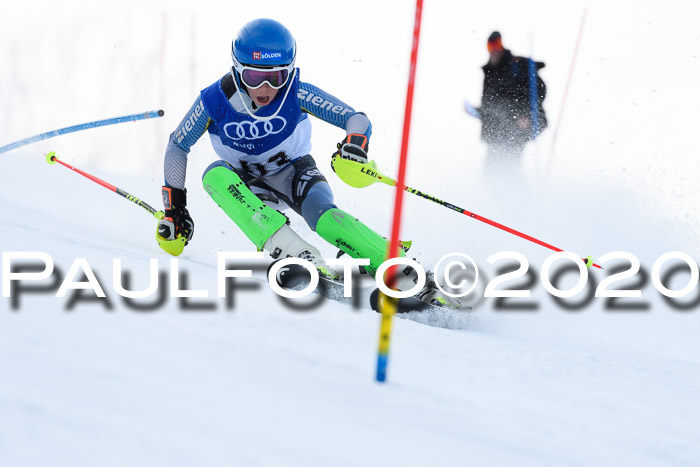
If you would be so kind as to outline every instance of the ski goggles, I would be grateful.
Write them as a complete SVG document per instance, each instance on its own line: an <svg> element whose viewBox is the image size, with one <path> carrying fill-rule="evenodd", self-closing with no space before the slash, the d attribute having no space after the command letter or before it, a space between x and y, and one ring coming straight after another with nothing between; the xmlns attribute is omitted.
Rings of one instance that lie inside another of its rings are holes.
<svg viewBox="0 0 700 467"><path fill-rule="evenodd" d="M293 69L294 63L283 66L275 66L267 68L257 68L244 65L239 65L234 67L239 74L244 85L250 89L257 89L266 83L274 89L280 89L286 84Z"/></svg>

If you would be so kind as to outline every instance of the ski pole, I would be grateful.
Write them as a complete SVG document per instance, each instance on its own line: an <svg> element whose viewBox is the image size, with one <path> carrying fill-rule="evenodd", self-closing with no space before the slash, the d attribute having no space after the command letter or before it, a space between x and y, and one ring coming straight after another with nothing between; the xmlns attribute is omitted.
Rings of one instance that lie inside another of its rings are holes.
<svg viewBox="0 0 700 467"><path fill-rule="evenodd" d="M69 169L70 169L100 185L114 192L128 200L143 208L156 218L159 220L164 218L164 211L157 211L148 204L123 190L108 183L94 176L72 166L58 159L55 152L49 152L46 156L46 161L51 165L58 163Z"/></svg>
<svg viewBox="0 0 700 467"><path fill-rule="evenodd" d="M346 183L356 188L362 188L373 184L379 182L392 186L397 186L397 182L381 173L377 167L375 161L364 163L343 159L338 156L333 156L332 161L332 166L337 175ZM562 252L564 250L504 225L486 218L450 203L446 202L408 186L404 186L403 190L470 217L557 252ZM593 266L602 270L602 267L594 262L589 258L582 258L588 267Z"/></svg>
<svg viewBox="0 0 700 467"><path fill-rule="evenodd" d="M86 123L59 129L43 133L14 142L4 146L0 147L0 154L25 145L51 138L57 136L86 129L94 128L109 125L133 121L160 117L164 115L164 110L155 110L137 114L113 118Z"/></svg>

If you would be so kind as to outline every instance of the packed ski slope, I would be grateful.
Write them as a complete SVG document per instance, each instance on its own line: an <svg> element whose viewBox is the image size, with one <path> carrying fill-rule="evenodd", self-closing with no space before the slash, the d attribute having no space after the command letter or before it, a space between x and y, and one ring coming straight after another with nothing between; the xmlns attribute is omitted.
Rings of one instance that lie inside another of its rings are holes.
<svg viewBox="0 0 700 467"><path fill-rule="evenodd" d="M45 164L43 154L53 149L63 158L158 207L162 156L169 131L187 110L195 93L224 73L229 65L228 45L239 26L252 17L268 16L283 20L296 35L302 77L367 112L375 125L370 154L389 176L396 170L414 3L387 3L343 11L321 2L269 2L266 8L213 2L197 10L175 1L165 13L157 3L109 4L103 9L77 1L59 7L43 2L10 5L0 20L1 47L0 94L5 110L0 116L0 145L61 126L155 108L166 109L163 119L103 128L61 137L0 155L0 251L44 252L55 261L55 275L35 284L46 290L13 290L14 298L0 298L0 466L149 465L694 465L698 458L700 363L698 288L674 306L657 292L650 278L654 261L670 250L698 257L698 195L692 126L700 37L691 21L699 7L681 1L682 17L661 6L592 2L556 153L550 158L551 128L527 151L521 167L509 173L485 174L478 125L461 110L462 97L478 102L487 33L499 28L507 48L548 62L543 75L549 91L545 107L555 123L583 6L544 2L532 10L512 1L456 7L450 2L426 2L407 184L585 257L624 249L639 258L643 273L618 285L642 290L642 297L612 302L580 294L560 304L544 289L538 274L550 251L417 197L406 197L403 237L415 242L410 253L430 269L444 255L456 251L474 257L482 273L470 314L408 315L395 320L387 385L374 383L379 317L372 311L328 301L297 310L283 303L263 281L266 260L255 264L254 278L238 280L228 299L216 299L218 251L252 251L245 239L200 188L201 171L214 159L206 140L194 147L188 168L189 207L196 224L195 237L178 261L181 289L208 291L208 298L124 300L115 292L113 262L119 259L135 290L148 286L150 260L155 259L162 275L158 289L170 295L171 260L154 242L155 221L145 211L63 167ZM379 185L358 190L346 186L331 172L327 159L342 131L315 121L313 154L333 187L339 205L388 235L394 192ZM527 256L534 279L511 281L513 288L531 288L531 298L508 300L509 310L480 295L503 263L489 264L486 258L501 251L516 251ZM108 297L98 302L90 290L54 297L72 264L83 257ZM292 224L330 256L336 253L292 215ZM340 16L347 25L362 24L361 33L328 34ZM679 290L688 282L687 268L666 285ZM598 284L610 273L591 269L592 283ZM672 60L676 71L644 65ZM574 286L571 272L558 284L561 289Z"/></svg>

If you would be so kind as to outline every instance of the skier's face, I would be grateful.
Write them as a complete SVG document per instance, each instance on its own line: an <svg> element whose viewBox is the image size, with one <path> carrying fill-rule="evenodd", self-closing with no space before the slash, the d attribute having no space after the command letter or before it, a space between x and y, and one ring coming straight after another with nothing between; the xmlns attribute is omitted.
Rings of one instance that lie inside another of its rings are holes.
<svg viewBox="0 0 700 467"><path fill-rule="evenodd" d="M490 52L490 57L489 61L491 65L498 65L502 58L504 53L501 49L500 51L494 51Z"/></svg>
<svg viewBox="0 0 700 467"><path fill-rule="evenodd" d="M264 83L262 86L256 89L247 89L249 94L256 106L261 107L269 104L275 97L278 91L278 90L271 87L268 83Z"/></svg>

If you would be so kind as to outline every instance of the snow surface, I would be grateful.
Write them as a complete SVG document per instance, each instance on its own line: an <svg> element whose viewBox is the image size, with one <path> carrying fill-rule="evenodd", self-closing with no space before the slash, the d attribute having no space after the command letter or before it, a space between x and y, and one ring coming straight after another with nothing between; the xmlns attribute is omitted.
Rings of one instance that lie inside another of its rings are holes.
<svg viewBox="0 0 700 467"><path fill-rule="evenodd" d="M470 2L425 2L407 184L583 256L626 250L638 257L648 280L628 279L618 285L642 290L642 298L620 300L628 309L610 310L610 301L576 296L566 301L578 309L561 306L543 289L538 273L550 251L407 194L402 234L415 242L410 253L430 268L444 254L461 251L477 260L482 276L478 294L504 263L488 264L487 257L506 249L526 254L534 277L531 298L508 301L521 309L501 311L494 299L474 299L471 314L413 315L394 320L388 383L374 382L379 316L371 311L327 301L303 311L284 305L261 278L267 262L256 263L255 278L239 281L231 306L216 297L216 256L218 251L251 251L249 243L199 187L201 172L215 157L207 141L199 142L189 158L188 189L197 234L178 261L190 290L207 290L210 298L174 299L139 312L115 293L112 268L115 257L132 276L132 289L146 288L150 258L168 278L170 259L153 241L155 221L137 207L63 167L46 165L43 156L48 151L157 206L166 139L199 91L228 70L231 37L246 20L266 15L283 21L296 36L302 77L367 113L373 121L372 156L387 175L396 174L414 9L412 2L271 2L167 2L19 2L4 5L0 21L0 144L77 123L162 108L166 117L66 135L0 155L1 252L41 251L52 256L59 274L37 284L52 290L0 299L0 466L149 465L697 465L700 454L700 324L697 288L675 308L659 295L649 278L654 261L669 250L699 258L696 114L699 36L695 21L700 9L696 2ZM546 62L548 130L528 148L519 170L486 175L478 123L462 112L463 97L478 105L487 35L498 28L508 48ZM359 190L344 186L325 164L340 134L337 128L315 121L313 154L333 187L339 205L388 235L394 192L382 184ZM91 291L55 298L56 288L76 259L85 258L109 298L90 301ZM583 9L587 8L587 21L554 155L551 143ZM336 253L292 215L292 224L327 255ZM688 281L687 268L668 285L679 290ZM591 270L595 285L609 273ZM559 286L573 286L572 273Z"/></svg>

